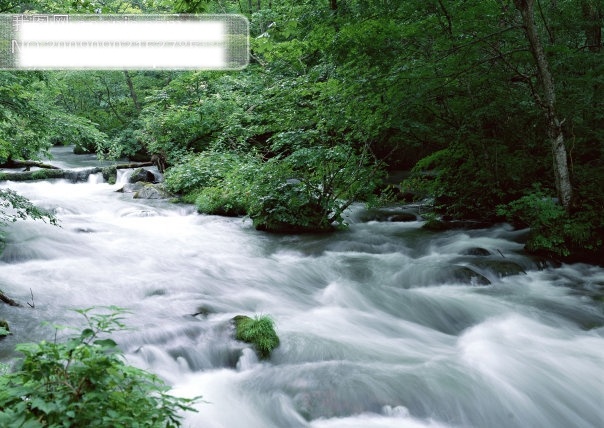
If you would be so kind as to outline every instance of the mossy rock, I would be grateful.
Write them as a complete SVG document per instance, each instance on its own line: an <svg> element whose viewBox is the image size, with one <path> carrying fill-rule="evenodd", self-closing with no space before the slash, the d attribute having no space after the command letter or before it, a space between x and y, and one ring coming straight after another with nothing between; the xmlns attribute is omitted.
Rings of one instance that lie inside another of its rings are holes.
<svg viewBox="0 0 604 428"><path fill-rule="evenodd" d="M117 179L117 170L115 166L107 166L109 167L104 167L102 170L103 179L106 181L111 185L115 184Z"/></svg>
<svg viewBox="0 0 604 428"><path fill-rule="evenodd" d="M235 338L242 341L253 345L257 354L260 359L269 359L272 351L279 346L280 341L274 329L274 323L271 317L265 316L251 318L243 315L237 315L233 320L235 327Z"/></svg>
<svg viewBox="0 0 604 428"><path fill-rule="evenodd" d="M133 196L134 199L166 199L172 196L165 188L164 184L145 184L143 188L135 192Z"/></svg>
<svg viewBox="0 0 604 428"><path fill-rule="evenodd" d="M155 177L152 172L143 168L136 168L132 173L129 179L129 183L145 182L152 183L155 181Z"/></svg>

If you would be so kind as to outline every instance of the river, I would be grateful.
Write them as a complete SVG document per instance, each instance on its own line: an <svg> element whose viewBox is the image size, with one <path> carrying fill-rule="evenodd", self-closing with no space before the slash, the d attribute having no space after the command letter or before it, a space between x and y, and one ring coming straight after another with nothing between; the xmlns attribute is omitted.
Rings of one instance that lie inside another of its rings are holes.
<svg viewBox="0 0 604 428"><path fill-rule="evenodd" d="M183 427L224 428L518 427L571 428L604 427L604 269L584 264L544 266L521 253L526 231L515 231L506 225L471 231L430 232L421 229L422 222L366 221L370 214L359 204L350 211L350 229L329 235L279 236L255 231L247 219L198 215L190 206L174 205L164 201L134 200L132 194L116 193L128 174L111 186L95 175L86 184L55 181L2 183L57 214L61 227L31 221L15 223L6 228L7 245L0 259L0 289L19 302L35 302L35 309L0 306L0 317L10 321L14 335L0 342L0 359L9 359L16 343L53 337L54 331L42 321L81 326L82 318L71 309L112 304L131 311L126 321L131 329L115 337L131 363L158 374L172 386L174 395L203 397L195 413L186 414ZM268 361L259 361L249 346L233 339L230 319L238 315L271 315L281 342ZM65 149L55 149L56 165L79 168L95 161L91 158L70 156Z"/></svg>

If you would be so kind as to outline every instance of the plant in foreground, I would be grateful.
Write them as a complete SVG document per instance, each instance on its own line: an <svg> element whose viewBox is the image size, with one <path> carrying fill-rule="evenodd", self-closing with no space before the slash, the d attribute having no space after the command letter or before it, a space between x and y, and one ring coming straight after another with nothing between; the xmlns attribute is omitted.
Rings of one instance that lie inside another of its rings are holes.
<svg viewBox="0 0 604 428"><path fill-rule="evenodd" d="M173 397L167 393L169 387L156 376L143 370L127 365L116 343L106 334L126 328L122 321L123 310L116 307L109 307L110 312L105 314L93 313L92 308L76 311L85 317L88 325L81 333L62 342L47 342L20 344L16 348L24 357L17 371L0 375L0 426L29 428L42 427L180 427L180 411L196 411L191 407L199 398L190 399Z"/></svg>

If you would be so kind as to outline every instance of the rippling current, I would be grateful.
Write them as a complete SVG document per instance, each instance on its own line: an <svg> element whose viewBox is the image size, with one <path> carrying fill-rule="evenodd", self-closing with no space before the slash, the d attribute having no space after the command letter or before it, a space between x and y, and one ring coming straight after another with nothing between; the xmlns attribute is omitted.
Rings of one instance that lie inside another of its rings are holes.
<svg viewBox="0 0 604 428"><path fill-rule="evenodd" d="M0 342L0 359L11 359L15 343L53 337L54 331L41 321L80 326L83 319L71 309L105 305L122 306L131 312L126 321L131 329L116 336L130 363L157 373L173 387L172 393L181 396L204 396L197 413L186 414L183 426L211 428L460 427L599 427L604 425L604 269L584 264L547 266L522 254L524 231L515 231L506 225L471 231L430 232L421 229L422 222L375 221L375 215L358 204L349 212L350 229L329 235L279 236L255 231L248 220L197 215L190 206L132 199L132 194L116 193L126 175L113 187L95 175L86 183L53 182L3 183L57 214L62 227L32 221L13 223L6 229L7 245L0 259L0 289L19 302L35 301L35 308L0 306L0 317L9 320L14 335ZM267 361L258 361L251 347L233 339L232 317L239 315L271 315L282 343Z"/></svg>

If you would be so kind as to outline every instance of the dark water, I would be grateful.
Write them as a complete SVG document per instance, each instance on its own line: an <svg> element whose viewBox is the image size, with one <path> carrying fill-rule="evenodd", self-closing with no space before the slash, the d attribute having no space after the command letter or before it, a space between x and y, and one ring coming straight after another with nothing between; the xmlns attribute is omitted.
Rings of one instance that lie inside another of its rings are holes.
<svg viewBox="0 0 604 428"><path fill-rule="evenodd" d="M117 336L131 363L157 373L173 385L173 393L185 396L203 395L207 402L198 404L199 413L186 416L184 427L316 427L603 427L604 391L603 269L583 264L542 268L522 254L522 234L504 225L487 230L430 233L420 229L422 223L361 222L363 206L352 208L350 230L323 236L276 236L256 232L247 220L196 215L190 207L171 205L165 202L139 201L92 176L90 182L75 184L65 182L3 183L58 214L61 229L38 222L15 223L7 229L8 244L0 259L0 289L21 303L35 299L35 309L0 306L0 317L10 320L15 335L0 343L0 356L7 360L15 343L51 337L55 333L40 322L79 324L81 318L70 309L114 304L132 311L126 322L134 329ZM249 346L233 340L230 319L237 314L273 316L282 343L268 362L259 362ZM82 166L80 159L58 155L59 166ZM490 255L466 255L476 246L488 250Z"/></svg>

